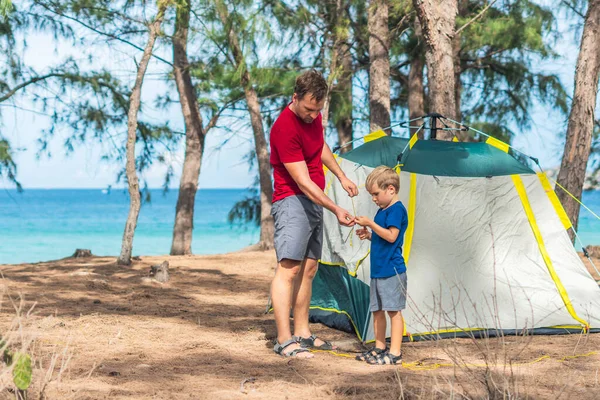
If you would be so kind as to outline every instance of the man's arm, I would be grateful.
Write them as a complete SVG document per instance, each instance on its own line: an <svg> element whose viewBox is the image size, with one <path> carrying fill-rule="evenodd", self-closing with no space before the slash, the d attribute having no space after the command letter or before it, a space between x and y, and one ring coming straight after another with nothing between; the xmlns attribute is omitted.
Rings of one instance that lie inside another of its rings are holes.
<svg viewBox="0 0 600 400"><path fill-rule="evenodd" d="M346 226L350 226L354 225L354 218L349 212L338 206L323 192L323 190L311 180L305 161L298 161L300 162L284 163L285 168L303 193L313 202L326 208L337 216L339 223Z"/></svg>
<svg viewBox="0 0 600 400"><path fill-rule="evenodd" d="M338 179L344 188L351 197L358 195L358 188L351 180L347 178L345 174L339 166L335 159L332 152L327 143L324 143L322 154L321 158L323 163Z"/></svg>

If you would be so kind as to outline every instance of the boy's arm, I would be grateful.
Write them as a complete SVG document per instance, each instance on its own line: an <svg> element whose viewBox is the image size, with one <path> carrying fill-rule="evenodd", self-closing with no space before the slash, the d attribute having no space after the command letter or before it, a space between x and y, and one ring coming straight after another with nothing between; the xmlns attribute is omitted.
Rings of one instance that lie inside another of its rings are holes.
<svg viewBox="0 0 600 400"><path fill-rule="evenodd" d="M372 235L370 231L366 228L361 228L356 230L356 234L358 235L361 240L366 240L364 239L371 241L372 237Z"/></svg>
<svg viewBox="0 0 600 400"><path fill-rule="evenodd" d="M396 227L384 228L377 224L372 220L364 216L356 217L356 223L364 227L368 227L380 237L390 243L394 243L399 235L400 230Z"/></svg>
<svg viewBox="0 0 600 400"><path fill-rule="evenodd" d="M337 177L341 184L351 198L352 197L358 195L358 189L355 183L348 179L345 174L342 170L337 163L333 154L327 143L324 143L321 159L324 165Z"/></svg>

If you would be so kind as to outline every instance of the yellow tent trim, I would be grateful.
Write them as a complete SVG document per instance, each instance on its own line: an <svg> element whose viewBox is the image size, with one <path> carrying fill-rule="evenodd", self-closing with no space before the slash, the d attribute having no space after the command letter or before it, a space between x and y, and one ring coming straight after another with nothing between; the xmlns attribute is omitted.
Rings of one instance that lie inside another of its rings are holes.
<svg viewBox="0 0 600 400"><path fill-rule="evenodd" d="M358 262L355 270L353 271L347 269L348 274L352 276L352 277L356 277L358 269L362 263L366 258L369 255L370 251L368 251L366 255L361 259ZM318 260L318 263L329 266L342 267L346 267L345 263L341 263L327 262L322 260Z"/></svg>
<svg viewBox="0 0 600 400"><path fill-rule="evenodd" d="M470 332L488 330L484 328L455 328L453 329L443 329L436 331L425 332L417 333L413 333L412 336L419 336L434 335L448 333Z"/></svg>
<svg viewBox="0 0 600 400"><path fill-rule="evenodd" d="M566 231L573 226L561 203L551 185L546 174L542 172L537 174L540 181L544 189L561 221L565 229Z"/></svg>
<svg viewBox="0 0 600 400"><path fill-rule="evenodd" d="M510 147L509 145L497 139L492 137L488 137L486 141L486 143L503 151L507 153Z"/></svg>
<svg viewBox="0 0 600 400"><path fill-rule="evenodd" d="M368 257L370 253L370 249L365 255L365 256L358 261L356 267L354 271L348 270L348 272L351 276L356 277L357 273L358 270L363 261Z"/></svg>
<svg viewBox="0 0 600 400"><path fill-rule="evenodd" d="M336 266L343 267L346 265L343 263L338 263L326 262L322 260L318 260L318 263L325 265L332 266Z"/></svg>
<svg viewBox="0 0 600 400"><path fill-rule="evenodd" d="M442 329L437 331L423 332L410 334L413 336L420 336L435 335L449 333L472 332L479 331L492 330L494 329L476 327L474 328L464 328ZM541 328L544 329L571 329L582 330L582 325L555 325L557 326L552 326Z"/></svg>
<svg viewBox="0 0 600 400"><path fill-rule="evenodd" d="M412 149L412 148L417 141L418 140L418 136L416 132L411 138L409 142L409 148Z"/></svg>
<svg viewBox="0 0 600 400"><path fill-rule="evenodd" d="M412 244L414 229L416 209L416 190L417 178L415 173L410 173L410 187L409 196L408 219L408 225L405 234L404 246L403 250L405 263L408 267L409 260Z"/></svg>
<svg viewBox="0 0 600 400"><path fill-rule="evenodd" d="M461 333L483 331L492 330L494 329L476 327L474 328L461 328L445 329L441 329L437 331L433 331L416 333L408 333L405 324L403 337L404 336L410 337L413 342L413 337L418 336L424 336L437 335L449 333ZM542 329L570 329L579 330L586 329L579 325L558 325L556 326L545 327ZM364 343L370 343L375 342L375 340L371 340Z"/></svg>
<svg viewBox="0 0 600 400"><path fill-rule="evenodd" d="M538 245L541 254L549 272L566 307L571 316L577 321L584 325L588 329L590 324L578 316L575 311L566 290L563 285L554 268L551 260L546 248L540 231L535 218L533 211L529 202L525 187L520 176L518 175L511 175L516 189L518 193Z"/></svg>
<svg viewBox="0 0 600 400"><path fill-rule="evenodd" d="M372 132L364 136L364 141L367 142L368 142L379 139L388 135L382 130L378 130L373 132Z"/></svg>
<svg viewBox="0 0 600 400"><path fill-rule="evenodd" d="M548 328L555 329L582 329L581 325L555 325L557 326L552 326Z"/></svg>
<svg viewBox="0 0 600 400"><path fill-rule="evenodd" d="M310 306L310 309L317 309L319 310L333 312L346 315L349 319L353 327L358 338L362 341L362 338L357 328L355 323L350 315L345 311L332 308L327 308L316 306Z"/></svg>

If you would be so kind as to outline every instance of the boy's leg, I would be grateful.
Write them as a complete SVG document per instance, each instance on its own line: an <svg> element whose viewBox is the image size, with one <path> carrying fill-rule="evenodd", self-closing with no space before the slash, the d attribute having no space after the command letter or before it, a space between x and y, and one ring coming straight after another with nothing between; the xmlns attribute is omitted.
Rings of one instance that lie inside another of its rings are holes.
<svg viewBox="0 0 600 400"><path fill-rule="evenodd" d="M401 311L387 311L391 321L391 342L389 352L393 355L398 357L401 353L401 347L404 330L404 324L403 317Z"/></svg>
<svg viewBox="0 0 600 400"><path fill-rule="evenodd" d="M271 294L274 313L277 330L277 340L280 344L292 338L290 327L290 312L294 290L294 282L301 269L301 261L286 259L282 259L278 266L271 287ZM296 357L309 358L314 356L311 353L299 353ZM300 344L292 344L285 350L288 352L300 347Z"/></svg>
<svg viewBox="0 0 600 400"><path fill-rule="evenodd" d="M375 347L381 349L386 349L386 324L385 311L379 310L381 311L374 311L373 314L374 331L375 337Z"/></svg>

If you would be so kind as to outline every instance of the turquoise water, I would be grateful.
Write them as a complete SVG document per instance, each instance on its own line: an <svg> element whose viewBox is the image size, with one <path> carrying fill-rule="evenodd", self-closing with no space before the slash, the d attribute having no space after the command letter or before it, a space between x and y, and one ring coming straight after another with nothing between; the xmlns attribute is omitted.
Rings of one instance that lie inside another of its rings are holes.
<svg viewBox="0 0 600 400"><path fill-rule="evenodd" d="M600 221L593 215L582 207L580 213L580 217L578 227L578 233L584 245L600 245ZM594 191L587 191L583 193L582 202L597 215L600 216L600 190L596 190Z"/></svg>
<svg viewBox="0 0 600 400"><path fill-rule="evenodd" d="M0 192L0 264L43 261L62 258L71 255L76 248L91 249L94 255L119 255L121 247L121 241L129 205L129 194L121 190L113 190L107 195L99 189L78 189L48 190L28 189L21 193L10 190ZM227 215L233 204L247 195L249 191L241 189L206 189L198 191L196 199L192 251L196 254L214 254L235 251L257 242L260 230L253 226L232 226L227 223ZM162 190L151 190L151 202L142 205L134 240L133 255L161 255L170 253L175 212L178 190L172 190L163 195Z"/></svg>
<svg viewBox="0 0 600 400"><path fill-rule="evenodd" d="M62 258L71 255L76 248L87 248L97 255L119 255L121 240L128 211L128 194L121 190L114 190L108 195L98 189L82 190L47 190L29 189L20 194L12 190L0 191L0 264L43 261ZM214 254L234 251L258 242L259 230L253 226L232 226L227 223L227 213L235 202L245 197L248 191L240 189L202 189L197 192L192 249L195 254ZM151 190L152 202L142 206L134 241L133 255L157 255L168 254L170 250L177 192L173 190L164 195L160 190ZM579 229L580 236L585 245L600 244L600 221L582 208ZM600 191L584 192L583 202L600 216Z"/></svg>

